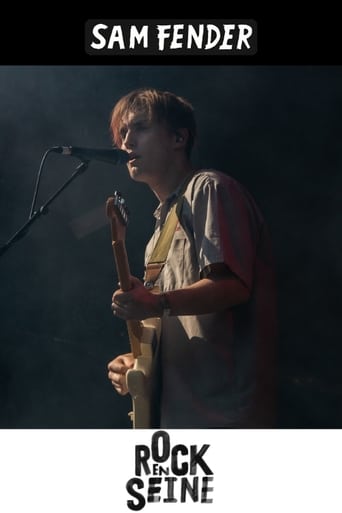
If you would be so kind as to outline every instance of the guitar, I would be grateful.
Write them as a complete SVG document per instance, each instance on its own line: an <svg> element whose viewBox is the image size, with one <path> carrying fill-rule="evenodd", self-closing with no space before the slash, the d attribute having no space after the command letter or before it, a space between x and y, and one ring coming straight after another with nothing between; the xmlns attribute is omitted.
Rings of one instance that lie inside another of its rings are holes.
<svg viewBox="0 0 342 513"><path fill-rule="evenodd" d="M155 341L159 336L159 327L160 319L156 318L151 318L143 321L133 320L126 321L131 351L134 358L134 367L128 370L126 374L127 387L132 399L132 410L129 414L134 428L151 428L151 373L153 353L153 345ZM112 246L116 268L122 290L127 291L131 289L130 276L131 276L129 266L125 243L126 233L126 229L129 218L128 210L124 199L119 192L115 191L113 197L108 198L106 204L106 212L111 224Z"/></svg>

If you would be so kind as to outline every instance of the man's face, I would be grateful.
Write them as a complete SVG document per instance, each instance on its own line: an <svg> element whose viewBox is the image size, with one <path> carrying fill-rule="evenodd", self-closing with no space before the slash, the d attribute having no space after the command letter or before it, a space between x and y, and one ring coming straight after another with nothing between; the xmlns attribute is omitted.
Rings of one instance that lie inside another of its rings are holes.
<svg viewBox="0 0 342 513"><path fill-rule="evenodd" d="M127 164L130 175L134 180L143 182L152 185L161 179L166 173L172 169L174 156L174 149L175 135L167 128L165 124L148 120L144 114L130 112L121 127L120 133L122 140L121 148L129 153L131 157Z"/></svg>

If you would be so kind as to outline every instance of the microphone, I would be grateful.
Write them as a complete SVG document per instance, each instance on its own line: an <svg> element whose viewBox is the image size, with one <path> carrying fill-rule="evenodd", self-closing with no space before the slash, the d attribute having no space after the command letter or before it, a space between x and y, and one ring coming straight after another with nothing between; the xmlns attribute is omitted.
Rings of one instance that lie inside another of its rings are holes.
<svg viewBox="0 0 342 513"><path fill-rule="evenodd" d="M111 164L125 164L129 159L129 155L126 151L119 149L100 149L86 148L71 146L56 146L51 148L51 151L62 154L62 155L73 156L85 161L96 160L105 162Z"/></svg>

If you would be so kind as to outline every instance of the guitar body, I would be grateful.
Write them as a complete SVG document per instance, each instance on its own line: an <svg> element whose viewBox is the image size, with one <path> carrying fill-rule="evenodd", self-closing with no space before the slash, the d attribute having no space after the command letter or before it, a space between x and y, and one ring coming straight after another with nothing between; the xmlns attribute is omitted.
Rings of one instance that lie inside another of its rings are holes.
<svg viewBox="0 0 342 513"><path fill-rule="evenodd" d="M151 428L151 380L153 353L153 348L157 342L159 334L159 329L160 319L148 319L142 322L143 326L143 331L140 344L141 354L135 358L134 367L127 371L126 377L127 387L131 396L132 400L133 411L129 413L133 424L133 428Z"/></svg>
<svg viewBox="0 0 342 513"><path fill-rule="evenodd" d="M131 349L134 359L134 367L126 372L126 377L127 387L132 399L132 412L129 413L132 423L133 428L151 428L151 380L153 353L153 349L158 341L160 332L160 318L152 318L141 321L137 321L131 320L126 322L127 326ZM126 292L131 288L129 267L125 244L125 236L126 226L128 222L128 213L123 199L119 193L115 192L114 197L108 198L106 205L107 211L107 215L110 219L111 223L112 239L112 244L115 261L121 289Z"/></svg>

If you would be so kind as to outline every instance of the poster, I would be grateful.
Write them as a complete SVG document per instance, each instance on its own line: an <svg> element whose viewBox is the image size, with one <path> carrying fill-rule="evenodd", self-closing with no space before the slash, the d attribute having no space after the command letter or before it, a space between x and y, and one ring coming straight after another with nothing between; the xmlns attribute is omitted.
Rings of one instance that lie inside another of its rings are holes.
<svg viewBox="0 0 342 513"><path fill-rule="evenodd" d="M252 189L270 222L278 261L281 327L278 429L270 431L169 430L170 447L183 446L184 453L203 450L203 466L198 464L194 474L175 475L170 457L160 463L153 461L136 476L136 446L144 446L151 450L154 431L132 431L128 417L129 399L115 397L106 376L106 363L127 345L125 327L111 317L110 298L116 278L111 250L109 228L102 208L108 194L118 187L127 197L132 214L127 244L132 267L139 275L145 241L151 229L154 197L130 183L121 167L109 171L107 163L95 162L67 188L33 226L1 256L1 356L0 361L1 433L1 500L4 511L130 511L128 500L143 510L223 511L280 510L339 511L338 472L341 421L340 332L337 299L341 237L339 209L341 72L333 20L325 29L314 20L270 20L256 18L258 51L252 55L167 57L90 55L84 50L86 19L67 18L34 31L21 29L23 44L18 54L2 56L0 71L2 123L1 240L4 244L27 221L41 158L48 148L59 146L109 147L108 120L114 101L130 89L147 84L172 89L191 98L198 113L201 130L195 161L227 169ZM75 170L76 160L52 153L45 162L38 205L42 204ZM132 477L142 479L134 485L135 496L126 489ZM177 467L188 463L186 454L180 453ZM181 490L186 478L194 488ZM39 51L44 46L50 53L48 58Z"/></svg>

